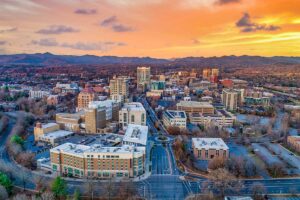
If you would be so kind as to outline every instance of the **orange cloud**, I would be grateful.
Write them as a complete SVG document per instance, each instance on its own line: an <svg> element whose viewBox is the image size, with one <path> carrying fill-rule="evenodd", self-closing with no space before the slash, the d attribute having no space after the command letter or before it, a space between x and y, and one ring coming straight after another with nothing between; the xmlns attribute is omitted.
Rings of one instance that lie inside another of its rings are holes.
<svg viewBox="0 0 300 200"><path fill-rule="evenodd" d="M48 51L59 54L83 54L133 56L173 57L196 56L216 56L232 54L240 55L244 54L268 56L275 55L287 55L300 56L299 51L295 51L295 46L299 45L300 15L299 11L300 1L296 0L164 0L61 0L47 1L31 0L25 1L14 0L1 3L0 12L0 41L5 41L1 47L8 53L28 53ZM113 22L106 26L100 25L111 16L115 16ZM58 33L62 34L51 34L51 39L44 34L38 34L42 29L44 33ZM16 27L17 31L4 32ZM236 23L243 18L245 23ZM244 12L248 14L243 16ZM61 33L72 32L67 34Z"/></svg>

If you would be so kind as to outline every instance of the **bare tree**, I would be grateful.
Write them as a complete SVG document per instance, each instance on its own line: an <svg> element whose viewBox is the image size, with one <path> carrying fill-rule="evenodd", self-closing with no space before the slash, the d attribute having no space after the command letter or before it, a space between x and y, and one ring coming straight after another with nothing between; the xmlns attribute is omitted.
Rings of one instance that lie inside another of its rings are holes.
<svg viewBox="0 0 300 200"><path fill-rule="evenodd" d="M94 183L92 179L87 178L86 180L85 178L85 186L84 186L87 192L87 197L88 195L89 199L93 200L94 198L94 194L95 188Z"/></svg>
<svg viewBox="0 0 300 200"><path fill-rule="evenodd" d="M131 182L121 182L121 185L119 187L118 197L121 199L126 199L133 198L137 196L137 192L135 187L133 183Z"/></svg>
<svg viewBox="0 0 300 200"><path fill-rule="evenodd" d="M170 126L167 128L167 132L171 135L180 135L181 133L180 128L175 126Z"/></svg>
<svg viewBox="0 0 300 200"><path fill-rule="evenodd" d="M24 194L19 194L15 195L12 199L13 200L30 200L28 196Z"/></svg>
<svg viewBox="0 0 300 200"><path fill-rule="evenodd" d="M220 200L223 198L215 196L212 192L210 192L208 193L195 195L187 197L186 200Z"/></svg>
<svg viewBox="0 0 300 200"><path fill-rule="evenodd" d="M54 194L52 192L46 191L47 192L43 192L40 197L41 199L42 200L54 200L55 198Z"/></svg>
<svg viewBox="0 0 300 200"><path fill-rule="evenodd" d="M204 182L203 183L202 187L206 193L212 192L221 197L224 197L226 193L227 194L235 194L239 192L243 186L241 182L234 177L236 176L234 176L225 169L221 168L220 168L216 170L215 170L210 173L210 179Z"/></svg>
<svg viewBox="0 0 300 200"><path fill-rule="evenodd" d="M278 163L273 163L275 164L270 165L268 168L269 173L274 177L280 177L284 175L285 174L284 167L282 164Z"/></svg>
<svg viewBox="0 0 300 200"><path fill-rule="evenodd" d="M115 188L113 181L112 183L112 178L110 178L108 183L107 184L105 188L107 195L108 200L111 200L113 192Z"/></svg>
<svg viewBox="0 0 300 200"><path fill-rule="evenodd" d="M33 153L23 152L19 154L18 154L16 158L16 161L22 165L23 166L29 169L35 169L37 164L36 161L35 157Z"/></svg>
<svg viewBox="0 0 300 200"><path fill-rule="evenodd" d="M254 183L251 187L252 196L254 200L264 200L264 195L266 192L266 190L263 184L259 183Z"/></svg>
<svg viewBox="0 0 300 200"><path fill-rule="evenodd" d="M224 168L225 166L225 159L221 157L215 157L214 159L209 161L208 168L212 170L215 170L219 168Z"/></svg>
<svg viewBox="0 0 300 200"><path fill-rule="evenodd" d="M50 189L49 184L50 186L50 182L46 179L48 178L44 178L43 176L36 176L34 179L34 180L36 187L35 189L38 191L38 195L40 196L45 192Z"/></svg>

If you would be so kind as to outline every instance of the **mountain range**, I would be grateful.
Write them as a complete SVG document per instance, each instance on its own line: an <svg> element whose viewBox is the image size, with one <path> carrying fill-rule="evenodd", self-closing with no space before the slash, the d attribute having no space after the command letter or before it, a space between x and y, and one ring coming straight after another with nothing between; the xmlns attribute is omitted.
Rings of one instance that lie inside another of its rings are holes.
<svg viewBox="0 0 300 200"><path fill-rule="evenodd" d="M165 64L188 65L200 65L198 64L209 66L248 65L246 66L269 65L281 64L283 65L300 64L300 57L285 57L281 56L273 57L249 56L233 56L211 57L191 57L168 59L163 59L147 57L128 57L106 56L82 55L83 56L65 55L56 55L49 53L37 53L35 54L24 54L4 55L0 55L0 66L19 65L43 66L56 65L82 65L121 64L134 64L138 65L145 64L145 65L149 64L153 65L160 64L165 65Z"/></svg>

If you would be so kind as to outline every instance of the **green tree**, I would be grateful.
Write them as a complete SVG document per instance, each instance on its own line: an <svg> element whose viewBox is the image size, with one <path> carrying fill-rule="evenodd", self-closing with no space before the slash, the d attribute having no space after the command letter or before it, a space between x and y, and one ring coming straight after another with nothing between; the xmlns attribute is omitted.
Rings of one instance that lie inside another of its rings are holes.
<svg viewBox="0 0 300 200"><path fill-rule="evenodd" d="M8 193L11 193L13 187L12 182L7 175L1 172L0 173L0 185L2 185L6 189Z"/></svg>
<svg viewBox="0 0 300 200"><path fill-rule="evenodd" d="M51 189L54 194L54 196L58 199L62 199L60 198L66 197L67 193L67 185L65 181L65 180L58 176L59 177L56 177L52 183L51 188Z"/></svg>
<svg viewBox="0 0 300 200"><path fill-rule="evenodd" d="M13 135L11 138L11 142L14 143L18 144L22 146L24 144L24 140L19 136L17 135Z"/></svg>

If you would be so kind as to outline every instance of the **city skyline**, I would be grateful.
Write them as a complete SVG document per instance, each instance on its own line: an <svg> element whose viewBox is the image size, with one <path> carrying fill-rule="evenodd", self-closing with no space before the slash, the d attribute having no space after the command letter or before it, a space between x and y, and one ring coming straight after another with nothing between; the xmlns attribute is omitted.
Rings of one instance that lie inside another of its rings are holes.
<svg viewBox="0 0 300 200"><path fill-rule="evenodd" d="M174 1L164 0L155 0L151 1L145 0L134 1L124 0L70 0L62 2L58 1L16 0L8 1L2 0L0 11L0 54L33 53L51 52L55 54L80 55L90 54L100 56L104 55L127 56L148 56L160 58L195 56L251 55L270 56L300 56L299 44L300 32L298 32L300 25L300 15L297 9L300 5L300 1L292 0L287 3L282 0L268 0L264 1L252 0L178 0Z"/></svg>

